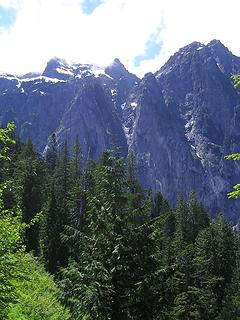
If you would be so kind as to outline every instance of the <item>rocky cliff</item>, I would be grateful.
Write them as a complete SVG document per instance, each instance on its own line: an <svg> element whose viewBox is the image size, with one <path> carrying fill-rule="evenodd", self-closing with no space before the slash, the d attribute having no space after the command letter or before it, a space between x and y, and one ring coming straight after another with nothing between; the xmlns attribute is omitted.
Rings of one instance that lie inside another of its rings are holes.
<svg viewBox="0 0 240 320"><path fill-rule="evenodd" d="M107 69L92 65L70 64L61 59L52 59L47 65L42 75L31 74L21 77L5 74L0 75L0 116L2 126L9 121L14 121L21 138L25 141L29 135L40 152L46 150L50 136L55 131L60 147L66 139L71 146L77 134L79 136L85 159L97 159L106 148L119 146L125 156L131 149L135 155L140 179L145 187L150 187L155 191L159 190L172 202L176 201L177 194L181 192L187 194L194 190L206 207L214 214L220 209L225 211L230 219L234 222L239 218L240 212L239 200L227 200L227 192L231 190L231 186L240 181L240 167L238 163L224 160L224 155L240 151L240 93L232 86L231 75L240 73L240 58L235 56L219 41L213 40L207 45L195 42L181 49L155 74L148 73L141 80L127 70L117 58Z"/></svg>
<svg viewBox="0 0 240 320"><path fill-rule="evenodd" d="M146 186L152 186L155 190L159 190L172 201L176 201L176 196L179 190L187 194L192 190L196 191L204 205L213 212L217 212L221 207L233 220L237 220L240 214L239 201L227 200L227 191L231 189L231 185L240 181L240 168L238 163L230 163L224 159L224 155L234 152L239 152L240 146L239 96L231 81L230 75L240 72L240 59L232 55L220 42L215 40L206 46L199 43L193 43L181 49L154 75L147 75L139 85L138 104L130 146L135 152L139 166L141 176Z"/></svg>

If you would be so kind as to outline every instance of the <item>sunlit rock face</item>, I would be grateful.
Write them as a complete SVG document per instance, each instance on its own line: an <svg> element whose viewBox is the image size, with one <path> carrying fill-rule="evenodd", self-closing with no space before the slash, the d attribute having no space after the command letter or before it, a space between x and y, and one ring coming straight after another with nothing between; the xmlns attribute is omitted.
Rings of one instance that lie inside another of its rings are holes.
<svg viewBox="0 0 240 320"><path fill-rule="evenodd" d="M80 140L85 159L98 159L104 150L118 146L125 156L127 152L127 144L121 121L121 104L126 100L131 88L140 80L134 75L130 74L118 60L108 67L109 75L104 67L87 64L75 64L69 63L62 59L55 58L49 61L42 75L36 75L28 74L22 77L4 74L0 75L0 108L1 124L3 125L10 121L15 121L16 129L22 140L26 141L30 135L39 152L44 152L52 134L55 132L60 149L66 139L70 148L78 134Z"/></svg>
<svg viewBox="0 0 240 320"><path fill-rule="evenodd" d="M223 209L234 221L240 216L240 206L239 201L227 200L227 193L231 188L232 184L240 180L240 169L239 164L224 160L225 155L234 152L240 152L240 124L239 113L240 109L239 96L233 86L230 77L231 73L240 73L240 59L234 56L218 41L212 41L209 45L205 46L199 43L193 43L181 49L154 75L147 75L140 84L139 97L131 143L130 147L134 150L136 155L141 177L146 186L151 185L154 189L159 190L172 202L176 201L176 197L179 191L187 194L192 190L196 191L200 199L213 214Z"/></svg>
<svg viewBox="0 0 240 320"><path fill-rule="evenodd" d="M80 140L85 162L89 159L97 160L105 149L118 147L125 157L129 151L134 151L139 177L144 186L163 193L172 204L176 201L178 193L188 194L192 191L196 192L199 198L213 215L220 211L225 211L231 221L236 222L240 215L240 204L238 200L227 200L227 194L231 189L232 185L240 181L240 168L239 163L225 160L223 156L235 152L240 152L240 103L239 92L232 85L231 75L240 73L240 58L236 57L218 40L213 40L207 45L195 42L181 49L171 57L165 65L154 74L148 73L141 80L127 71L123 64L117 59L107 68L90 64L75 64L56 58L49 61L42 75L30 73L22 77L5 74L0 75L0 118L2 126L9 121L14 121L20 137L25 141L30 136L40 152L46 151L52 133L56 134L59 147L67 140L69 147L73 145L77 134Z"/></svg>

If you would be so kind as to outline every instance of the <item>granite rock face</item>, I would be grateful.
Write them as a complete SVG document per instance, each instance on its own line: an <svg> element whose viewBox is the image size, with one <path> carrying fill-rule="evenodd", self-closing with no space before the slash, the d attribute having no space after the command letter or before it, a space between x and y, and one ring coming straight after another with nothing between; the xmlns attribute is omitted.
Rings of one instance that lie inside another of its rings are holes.
<svg viewBox="0 0 240 320"><path fill-rule="evenodd" d="M66 139L70 145L74 145L76 135L80 138L81 146L85 160L94 159L98 159L104 150L119 146L123 154L127 155L127 145L121 122L113 110L112 100L108 92L105 92L104 88L96 78L86 77L81 83L81 85L75 97L71 102L69 106L65 111L63 115L59 126L56 132L57 139L58 139L60 145Z"/></svg>
<svg viewBox="0 0 240 320"><path fill-rule="evenodd" d="M55 58L49 61L42 75L34 75L30 73L22 77L17 77L7 74L0 75L0 121L2 126L10 121L15 121L16 129L22 140L26 141L30 135L39 152L46 151L52 133L56 133L57 141L60 147L66 139L69 145L73 145L77 134L79 136L85 159L98 159L105 149L119 146L123 154L127 155L127 143L120 119L119 112L122 103L126 98L131 88L139 80L136 76L129 73L119 61L115 61L109 68L109 72L114 74L109 76L102 67L86 64L69 64L63 59Z"/></svg>
<svg viewBox="0 0 240 320"><path fill-rule="evenodd" d="M240 217L240 208L239 201L227 200L227 193L233 183L240 181L240 169L239 164L224 160L224 155L234 152L239 152L240 148L239 96L230 79L230 74L240 72L239 58L235 57L222 45L216 41L212 41L209 45L205 46L199 43L194 43L181 49L154 75L145 77L139 86L143 86L140 97L130 148L135 151L142 179L147 186L151 185L154 189L159 190L171 201L176 201L176 196L180 191L187 195L192 189L196 192L203 203L213 214L223 209L235 221ZM224 60L224 52L226 56Z"/></svg>
<svg viewBox="0 0 240 320"><path fill-rule="evenodd" d="M2 125L9 121L14 121L21 138L25 140L30 136L40 152L46 150L50 136L55 132L60 147L66 139L71 146L78 134L85 159L98 159L105 149L118 145L124 156L129 151L134 151L140 179L145 187L150 187L155 191L160 190L173 204L180 192L186 195L193 191L197 193L199 198L213 215L221 209L225 211L231 221L236 222L240 215L240 200L227 200L227 194L235 183L240 182L240 165L235 162L223 160L225 155L235 152L240 152L240 93L232 85L231 74L240 74L240 58L235 56L218 40L213 40L207 45L195 42L181 49L171 57L165 65L154 74L148 73L141 80L127 71L123 64L117 59L106 68L88 64L71 64L61 59L55 58L49 61L42 75L30 74L21 77L5 74L0 75L0 119Z"/></svg>
<svg viewBox="0 0 240 320"><path fill-rule="evenodd" d="M0 78L0 113L1 125L3 125L10 121L14 121L18 133L23 141L26 141L30 135L34 144L37 146L38 150L42 152L47 142L49 135L56 130L63 115L65 109L74 97L75 92L75 88L67 82L60 81L44 77L21 79L12 76L4 77L3 74Z"/></svg>

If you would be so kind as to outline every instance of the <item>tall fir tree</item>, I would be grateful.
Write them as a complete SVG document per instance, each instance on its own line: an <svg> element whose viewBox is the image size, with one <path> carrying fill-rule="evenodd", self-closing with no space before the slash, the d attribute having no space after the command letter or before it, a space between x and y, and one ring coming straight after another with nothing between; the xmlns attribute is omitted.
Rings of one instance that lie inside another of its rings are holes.
<svg viewBox="0 0 240 320"><path fill-rule="evenodd" d="M70 220L71 220L70 224L75 228L79 230L83 228L83 217L86 207L86 192L84 192L83 169L82 158L82 154L78 136L77 135L73 151L73 155L69 163L69 190L70 188L69 195L69 200Z"/></svg>
<svg viewBox="0 0 240 320"><path fill-rule="evenodd" d="M69 247L63 239L65 229L70 223L69 194L70 173L69 172L69 160L67 144L65 142L63 153L63 155L56 155L57 157L51 164L55 163L50 169L52 172L49 177L48 190L48 194L49 194L45 208L45 213L46 217L43 223L43 253L45 257L47 266L49 265L48 269L50 273L55 273L62 267L67 267L69 256ZM55 226L50 225L56 220Z"/></svg>
<svg viewBox="0 0 240 320"><path fill-rule="evenodd" d="M26 246L27 251L32 251L36 254L39 254L39 221L36 220L36 215L41 213L43 202L44 197L43 190L44 192L45 175L45 171L43 161L34 148L31 140L29 137L27 144L24 145L15 163L14 179L15 183L15 189L17 197L17 201L21 206L23 214L23 222L29 225L24 232L24 242Z"/></svg>

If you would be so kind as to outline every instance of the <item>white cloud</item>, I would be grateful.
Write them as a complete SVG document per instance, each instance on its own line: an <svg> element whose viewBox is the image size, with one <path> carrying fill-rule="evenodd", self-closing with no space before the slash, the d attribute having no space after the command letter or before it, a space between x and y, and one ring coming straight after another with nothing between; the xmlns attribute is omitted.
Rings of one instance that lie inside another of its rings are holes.
<svg viewBox="0 0 240 320"><path fill-rule="evenodd" d="M141 75L148 71L156 71L169 56L179 48L193 41L207 42L214 38L218 38L236 54L240 53L237 32L239 28L238 13L240 8L239 0L220 1L216 0L180 0L106 0L90 15L83 14L80 4L84 0L0 0L0 6L19 8L16 21L8 32L0 35L0 70L16 73L22 73L30 71L42 71L50 58L57 56L78 62L93 62L105 65L110 63L116 56L127 66L130 71L135 72ZM138 68L134 68L134 57L144 53L146 42L156 31L164 23L164 29L159 32L159 37L163 42L163 47L160 55L155 59L142 62Z"/></svg>
<svg viewBox="0 0 240 320"><path fill-rule="evenodd" d="M4 8L10 8L19 9L20 3L22 1L18 0L0 0L0 6Z"/></svg>

